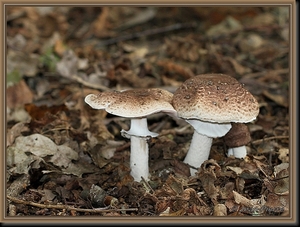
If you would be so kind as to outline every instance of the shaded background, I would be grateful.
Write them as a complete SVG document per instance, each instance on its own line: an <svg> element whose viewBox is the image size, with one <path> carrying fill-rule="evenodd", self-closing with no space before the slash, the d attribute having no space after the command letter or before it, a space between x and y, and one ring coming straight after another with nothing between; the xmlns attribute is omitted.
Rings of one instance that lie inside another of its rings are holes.
<svg viewBox="0 0 300 227"><path fill-rule="evenodd" d="M213 215L238 216L270 216L289 215L288 181L289 123L289 7L146 7L106 6L102 7L7 7L7 73L6 77L7 91L7 186L10 199L23 199L9 204L7 211L9 215L56 215L79 216L83 215L124 216L209 216ZM188 168L182 161L187 151L193 131L187 124L159 114L149 117L149 128L160 133L160 137L150 140L150 167L152 178L148 185L134 182L129 173L129 141L120 135L120 130L128 128L129 120L89 108L83 101L86 94L109 90L160 87L173 92L186 80L201 73L223 73L235 77L253 94L260 104L260 113L256 121L248 124L253 141L247 145L249 157L243 161L226 157L226 148L221 137L214 140L208 164L201 168L197 177L189 177ZM56 205L61 203L74 209L61 211L57 206L51 209L29 206L22 201ZM108 206L124 211L99 212L78 210ZM110 202L96 202L91 199L93 192L103 199L110 195ZM34 144L34 138L38 138L43 144ZM100 187L96 192L94 185Z"/></svg>

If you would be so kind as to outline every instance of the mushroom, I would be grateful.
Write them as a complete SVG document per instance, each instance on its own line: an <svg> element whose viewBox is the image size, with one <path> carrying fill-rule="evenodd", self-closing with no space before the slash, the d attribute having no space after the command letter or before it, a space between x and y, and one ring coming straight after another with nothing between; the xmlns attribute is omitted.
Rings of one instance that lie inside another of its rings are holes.
<svg viewBox="0 0 300 227"><path fill-rule="evenodd" d="M190 147L184 160L184 162L188 164L194 168L190 168L191 175L195 175L197 170L195 168L199 168L204 161L208 159L213 138L222 137L230 130L232 122L238 122L245 123L255 120L259 112L259 108L258 103L251 93L244 88L235 78L225 74L202 74L193 77L185 81L175 92L173 96L172 104L177 113L178 117L185 119L194 129L194 133L191 142Z"/></svg>
<svg viewBox="0 0 300 227"><path fill-rule="evenodd" d="M147 120L147 116L155 113L162 112L166 113L166 114L175 116L176 112L171 104L173 94L165 90L157 88L152 88L148 89L133 89L121 91L105 91L98 94L99 95L90 94L85 97L85 102L93 108L96 109L104 109L111 114L131 119L130 129L126 131L122 128L121 133L123 137L130 138L131 144L130 162L131 174L135 181L140 181L142 177L148 181L149 175L148 159L149 151L147 140L151 137L155 137L159 134L148 130Z"/></svg>
<svg viewBox="0 0 300 227"><path fill-rule="evenodd" d="M251 141L251 137L250 132L247 125L243 123L232 123L232 127L224 137L224 141L225 143L228 147L228 156L232 155L237 158L244 158L247 154L247 150L245 145L249 143Z"/></svg>

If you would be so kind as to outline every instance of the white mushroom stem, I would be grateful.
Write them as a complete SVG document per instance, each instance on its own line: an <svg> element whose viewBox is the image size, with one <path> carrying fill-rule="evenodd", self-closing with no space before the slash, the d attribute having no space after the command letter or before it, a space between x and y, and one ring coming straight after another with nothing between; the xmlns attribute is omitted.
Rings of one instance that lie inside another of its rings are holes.
<svg viewBox="0 0 300 227"><path fill-rule="evenodd" d="M198 120L193 119L189 119L185 120L195 129L193 136L190 147L186 156L184 162L197 169L190 168L191 176L194 176L198 169L204 161L208 160L212 143L213 138L220 137L224 136L230 129L232 127L230 123L220 123L206 122Z"/></svg>
<svg viewBox="0 0 300 227"><path fill-rule="evenodd" d="M242 146L231 148L228 149L228 158L231 154L232 155L237 158L245 158L247 154L247 150L245 145Z"/></svg>
<svg viewBox="0 0 300 227"><path fill-rule="evenodd" d="M141 177L148 181L149 175L149 149L147 141L148 137L155 137L159 135L148 130L147 118L145 117L143 118L135 118L131 119L131 125L129 131L122 130L121 132L122 136L127 137L125 138L130 138L131 142L130 165L131 171L131 175L135 181L139 182L143 179Z"/></svg>
<svg viewBox="0 0 300 227"><path fill-rule="evenodd" d="M149 156L149 150L148 146L147 139L142 137L132 135L130 139L131 141L130 165L131 171L131 176L133 177L135 181L139 182L143 179L140 177L142 177L146 180L148 180L149 176L149 162L148 164Z"/></svg>
<svg viewBox="0 0 300 227"><path fill-rule="evenodd" d="M196 168L196 169L192 168L190 168L190 172L193 177L197 171L198 166L199 167L200 167L202 163L208 159L210 153L210 149L212 144L213 139L214 138L208 137L199 133L195 130L192 138L189 150L184 160L184 163L186 163Z"/></svg>
<svg viewBox="0 0 300 227"><path fill-rule="evenodd" d="M132 118L131 121L131 125L129 131L122 130L121 132L124 137L130 138L130 135L134 135L144 137L154 137L158 136L158 133L155 133L148 130L148 125L147 118L145 117L143 118ZM124 136L123 134L124 132Z"/></svg>

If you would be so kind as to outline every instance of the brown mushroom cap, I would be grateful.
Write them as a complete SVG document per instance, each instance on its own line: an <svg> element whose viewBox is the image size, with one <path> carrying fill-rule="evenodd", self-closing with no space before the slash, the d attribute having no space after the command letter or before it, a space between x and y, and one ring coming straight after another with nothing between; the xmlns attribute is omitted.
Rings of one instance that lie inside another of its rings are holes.
<svg viewBox="0 0 300 227"><path fill-rule="evenodd" d="M95 109L105 109L108 113L124 117L133 118L142 117L159 112L167 112L174 113L175 111L171 103L173 95L172 93L162 89L156 88L150 88L148 89L134 89L122 91L107 91L97 94L90 94L85 97L85 102Z"/></svg>
<svg viewBox="0 0 300 227"><path fill-rule="evenodd" d="M259 106L257 101L250 92L245 89L242 84L238 82L235 78L225 74L202 74L193 77L185 81L174 93L172 103L179 117L187 119L197 119L205 121L221 123L238 122L249 122L255 119L259 112Z"/></svg>
<svg viewBox="0 0 300 227"><path fill-rule="evenodd" d="M247 125L243 123L232 123L232 127L224 137L224 141L226 145L230 148L238 147L243 146L247 144L251 141L251 137L249 129Z"/></svg>

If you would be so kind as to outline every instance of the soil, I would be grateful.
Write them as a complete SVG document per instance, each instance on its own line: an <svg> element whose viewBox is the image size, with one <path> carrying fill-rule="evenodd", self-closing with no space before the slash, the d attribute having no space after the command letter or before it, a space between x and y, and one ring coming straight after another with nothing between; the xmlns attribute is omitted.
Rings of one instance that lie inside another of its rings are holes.
<svg viewBox="0 0 300 227"><path fill-rule="evenodd" d="M25 7L9 6L7 10L7 126L6 157L7 163L6 184L7 204L6 215L10 217L69 216L111 216L132 217L183 216L207 217L211 216L252 217L262 216L267 217L277 216L286 217L290 216L289 199L289 112L290 101L289 92L289 35L290 21L288 7L166 7L105 6L101 7ZM259 104L259 114L255 120L246 124L252 139L246 145L248 155L244 158L227 157L228 148L223 137L214 138L209 157L197 170L195 176L190 176L190 166L183 162L190 145L194 130L186 121L161 113L153 114L147 117L149 130L156 132L158 136L147 140L149 148L149 179L134 180L130 173L130 140L120 134L121 130L129 130L130 120L102 110L93 109L83 101L86 95L129 89L161 88L173 93L187 80L198 74L221 73L234 77L252 94Z"/></svg>

